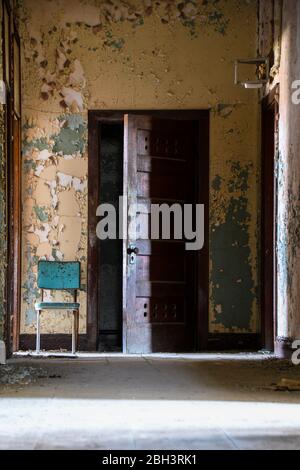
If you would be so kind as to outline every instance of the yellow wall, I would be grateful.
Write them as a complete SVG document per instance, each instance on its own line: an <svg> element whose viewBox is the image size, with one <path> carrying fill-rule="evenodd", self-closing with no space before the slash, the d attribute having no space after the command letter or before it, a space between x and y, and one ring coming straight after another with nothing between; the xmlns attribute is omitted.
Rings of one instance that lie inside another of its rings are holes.
<svg viewBox="0 0 300 470"><path fill-rule="evenodd" d="M34 333L35 327L33 304L38 294L36 287L37 262L39 258L72 260L77 258L83 262L83 284L85 284L87 249L87 110L92 109L211 109L210 162L210 332L255 332L259 329L257 291L258 175L258 93L233 86L233 66L235 58L255 57L257 52L257 5L255 0L207 1L160 1L38 0L22 0L19 13L23 50L23 157L24 161L23 196L23 299L21 333ZM42 332L69 332L69 322L64 314L42 316ZM81 312L80 331L85 332L85 307ZM80 300L85 306L86 297L83 291Z"/></svg>

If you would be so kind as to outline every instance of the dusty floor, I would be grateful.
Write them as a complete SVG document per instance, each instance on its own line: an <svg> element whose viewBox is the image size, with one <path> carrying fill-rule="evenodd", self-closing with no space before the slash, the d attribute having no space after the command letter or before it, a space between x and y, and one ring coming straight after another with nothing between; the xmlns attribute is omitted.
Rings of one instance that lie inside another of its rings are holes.
<svg viewBox="0 0 300 470"><path fill-rule="evenodd" d="M0 366L0 449L221 449L300 449L300 392L276 391L271 387L282 378L300 378L300 366L294 366L288 362L276 361L266 355L202 355L134 357L104 356L69 358L19 358L11 360L7 366Z"/></svg>

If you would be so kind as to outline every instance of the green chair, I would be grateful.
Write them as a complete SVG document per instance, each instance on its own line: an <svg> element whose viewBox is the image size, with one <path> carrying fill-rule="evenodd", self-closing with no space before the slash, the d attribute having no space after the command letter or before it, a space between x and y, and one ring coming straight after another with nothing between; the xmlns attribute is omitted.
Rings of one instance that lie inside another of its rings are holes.
<svg viewBox="0 0 300 470"><path fill-rule="evenodd" d="M73 312L72 337L72 352L74 355L78 348L79 311L80 305L77 301L77 290L80 289L80 262L67 262L47 261L41 260L38 265L38 286L41 290L42 301L35 304L35 309L37 313L36 336L36 352L40 353L40 315L43 310L67 310ZM49 290L65 290L73 293L73 302L44 302L44 289Z"/></svg>

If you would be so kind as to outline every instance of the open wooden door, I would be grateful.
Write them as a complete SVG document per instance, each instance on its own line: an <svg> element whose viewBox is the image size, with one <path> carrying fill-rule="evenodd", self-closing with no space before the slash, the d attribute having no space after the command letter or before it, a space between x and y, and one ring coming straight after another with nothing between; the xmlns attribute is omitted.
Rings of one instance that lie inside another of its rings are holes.
<svg viewBox="0 0 300 470"><path fill-rule="evenodd" d="M197 317L197 255L195 251L185 251L185 239L175 239L172 226L170 239L144 240L142 235L150 219L150 204L191 204L196 202L196 160L198 156L199 134L199 122L192 120L183 120L164 118L153 115L125 115L124 124L124 194L127 194L127 208L123 210L124 224L127 228L127 238L124 242L123 289L123 351L131 353L168 352L193 351L195 348ZM136 216L136 204L139 204L139 212Z"/></svg>

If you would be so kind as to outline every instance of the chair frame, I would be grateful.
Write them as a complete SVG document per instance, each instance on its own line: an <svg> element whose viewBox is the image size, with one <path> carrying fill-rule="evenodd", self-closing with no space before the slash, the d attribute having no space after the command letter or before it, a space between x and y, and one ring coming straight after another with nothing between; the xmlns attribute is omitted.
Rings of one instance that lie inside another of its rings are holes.
<svg viewBox="0 0 300 470"><path fill-rule="evenodd" d="M72 354L75 354L78 349L79 327L79 306L78 309L71 309L68 311L72 311L73 315L72 328ZM40 347L41 343L40 336L40 317L43 310L47 310L47 308L43 309L36 309L36 353L39 354L40 352ZM73 291L73 303L77 303L78 293L78 288L72 289L54 289L48 288L51 290L58 290ZM45 301L44 300L44 290L49 290L44 288L41 288L41 302ZM59 310L59 307L56 309Z"/></svg>

